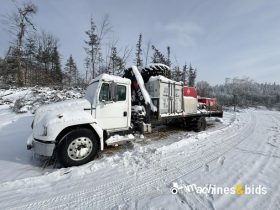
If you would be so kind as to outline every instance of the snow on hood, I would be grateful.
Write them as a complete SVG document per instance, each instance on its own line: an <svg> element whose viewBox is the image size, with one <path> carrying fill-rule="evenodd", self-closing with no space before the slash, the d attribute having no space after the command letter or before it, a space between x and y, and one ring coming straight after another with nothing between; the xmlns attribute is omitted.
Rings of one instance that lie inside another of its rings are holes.
<svg viewBox="0 0 280 210"><path fill-rule="evenodd" d="M50 104L46 105L44 105L40 107L36 110L36 114L39 113L49 111L55 111L78 110L83 110L86 108L91 108L91 106L90 102L86 99L71 99L73 100L68 100L60 102Z"/></svg>
<svg viewBox="0 0 280 210"><path fill-rule="evenodd" d="M51 104L40 106L36 111L34 120L33 125L33 131L34 135L39 136L40 136L46 131L44 131L49 125L58 123L62 123L73 120L74 117L76 121L76 123L81 123L86 119L92 118L88 111L87 113L84 109L89 109L90 111L91 106L90 102L88 100L84 99L74 99L72 100L68 100Z"/></svg>

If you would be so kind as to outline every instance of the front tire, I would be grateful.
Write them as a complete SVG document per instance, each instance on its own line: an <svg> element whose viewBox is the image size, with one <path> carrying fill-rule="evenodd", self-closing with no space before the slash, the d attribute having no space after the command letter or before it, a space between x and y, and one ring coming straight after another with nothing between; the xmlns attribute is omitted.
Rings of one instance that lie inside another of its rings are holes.
<svg viewBox="0 0 280 210"><path fill-rule="evenodd" d="M96 155L98 151L98 142L97 138L93 133L91 130L84 128L79 128L81 129L76 129L71 131L65 135L58 146L57 154L59 162L65 167L76 166L78 166L87 163L93 159Z"/></svg>

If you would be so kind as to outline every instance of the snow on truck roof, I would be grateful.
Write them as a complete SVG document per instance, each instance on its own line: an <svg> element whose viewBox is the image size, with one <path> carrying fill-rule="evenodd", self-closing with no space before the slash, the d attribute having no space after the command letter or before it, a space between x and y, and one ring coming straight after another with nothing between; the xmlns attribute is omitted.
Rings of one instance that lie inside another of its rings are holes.
<svg viewBox="0 0 280 210"><path fill-rule="evenodd" d="M131 84L131 81L129 79L120 77L118 76L106 74L105 73L100 75L99 76L92 80L91 81L89 84L92 84L93 83L101 80L111 82L109 81L119 82L117 83Z"/></svg>
<svg viewBox="0 0 280 210"><path fill-rule="evenodd" d="M182 82L178 82L167 78L163 76L159 75L160 76L151 76L149 80L149 82L157 81L158 80L162 82L169 83L173 83L182 85L183 83Z"/></svg>

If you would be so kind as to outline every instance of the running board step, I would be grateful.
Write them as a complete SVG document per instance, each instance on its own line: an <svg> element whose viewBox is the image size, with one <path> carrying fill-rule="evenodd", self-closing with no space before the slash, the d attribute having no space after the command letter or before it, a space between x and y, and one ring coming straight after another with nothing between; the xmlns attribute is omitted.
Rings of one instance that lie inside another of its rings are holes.
<svg viewBox="0 0 280 210"><path fill-rule="evenodd" d="M115 146L119 144L126 143L124 142L135 140L135 139L134 135L130 134L128 135L123 136L117 135L115 135L110 137L105 141L108 146Z"/></svg>

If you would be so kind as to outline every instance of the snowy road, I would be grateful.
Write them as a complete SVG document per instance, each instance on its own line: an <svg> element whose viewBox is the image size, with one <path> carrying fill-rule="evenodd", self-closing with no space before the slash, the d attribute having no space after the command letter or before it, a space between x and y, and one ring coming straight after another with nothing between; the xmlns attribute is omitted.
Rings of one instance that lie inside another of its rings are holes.
<svg viewBox="0 0 280 210"><path fill-rule="evenodd" d="M227 113L223 124L216 123L216 126L198 134L179 131L160 140L134 143L132 147L118 150L111 154L104 153L106 157L102 157L97 160L80 167L74 167L66 169L51 169L43 170L36 166L36 161L32 160L32 155L19 145L15 145L13 142L23 143L30 130L30 121L33 119L29 116L20 117L11 124L0 126L0 141L5 144L1 146L0 163L1 170L0 203L2 209L144 209L280 209L280 112L257 110L247 110L237 114ZM254 195L250 194L240 195L221 194L217 195L180 191L175 195L171 193L170 188L175 183L182 185L194 184L198 186L203 186L210 184L225 187L233 187L240 184L251 186L263 186L268 190L266 195ZM6 119L14 116L5 114Z"/></svg>

